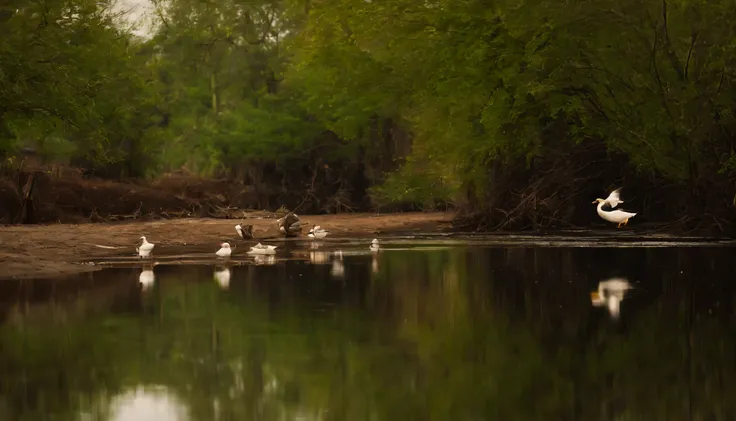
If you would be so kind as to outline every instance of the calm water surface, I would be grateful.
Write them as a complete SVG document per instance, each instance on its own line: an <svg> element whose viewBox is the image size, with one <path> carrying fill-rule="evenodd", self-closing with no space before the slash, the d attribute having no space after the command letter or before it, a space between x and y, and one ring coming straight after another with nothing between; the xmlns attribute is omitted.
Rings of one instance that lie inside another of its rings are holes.
<svg viewBox="0 0 736 421"><path fill-rule="evenodd" d="M337 421L410 420L736 420L736 320L734 310L736 279L736 248L496 248L457 246L423 248L340 255L304 252L304 259L251 259L224 265L158 265L142 274L142 266L110 269L62 279L0 283L0 420L333 420Z"/></svg>

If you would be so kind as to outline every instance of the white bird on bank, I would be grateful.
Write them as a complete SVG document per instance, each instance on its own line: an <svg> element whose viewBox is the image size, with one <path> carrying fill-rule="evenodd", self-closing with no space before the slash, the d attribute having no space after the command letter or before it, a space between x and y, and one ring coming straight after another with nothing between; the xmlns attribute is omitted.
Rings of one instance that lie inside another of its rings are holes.
<svg viewBox="0 0 736 421"><path fill-rule="evenodd" d="M620 311L620 302L624 299L626 291L627 291L633 288L627 280L623 278L611 278L600 282L599 282L597 291L591 292L591 302L594 306L599 307L606 305L610 315L614 318L618 318Z"/></svg>
<svg viewBox="0 0 736 421"><path fill-rule="evenodd" d="M147 257L149 256L155 245L156 244L150 243L148 242L145 236L141 236L140 238L142 242L140 246L136 247L136 251L138 254L140 258Z"/></svg>
<svg viewBox="0 0 736 421"><path fill-rule="evenodd" d="M322 229L321 226L315 226L309 231L308 236L310 238L325 238L329 233L329 231Z"/></svg>
<svg viewBox="0 0 736 421"><path fill-rule="evenodd" d="M370 250L374 252L380 251L379 250L379 240L377 239L373 239L370 246Z"/></svg>
<svg viewBox="0 0 736 421"><path fill-rule="evenodd" d="M618 224L617 228L620 228L622 224L627 225L629 219L637 215L637 213L626 212L620 209L613 210L619 203L625 203L620 199L619 188L611 193L606 199L602 199L598 198L591 203L595 204L598 203L597 210L598 215L603 219L610 222ZM611 210L604 210L604 206L607 205Z"/></svg>
<svg viewBox="0 0 736 421"><path fill-rule="evenodd" d="M225 242L221 244L221 247L215 254L220 257L228 257L231 255L232 251L231 246L226 242Z"/></svg>
<svg viewBox="0 0 736 421"><path fill-rule="evenodd" d="M249 254L264 255L271 255L276 253L275 248L276 250L277 246L267 245L263 245L259 243L254 246L253 245L247 253Z"/></svg>

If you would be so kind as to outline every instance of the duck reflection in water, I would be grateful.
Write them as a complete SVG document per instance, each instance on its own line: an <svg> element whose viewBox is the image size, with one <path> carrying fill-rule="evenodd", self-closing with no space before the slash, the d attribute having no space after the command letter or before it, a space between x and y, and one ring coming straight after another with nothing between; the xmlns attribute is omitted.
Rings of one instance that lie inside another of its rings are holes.
<svg viewBox="0 0 736 421"><path fill-rule="evenodd" d="M372 273L378 273L379 269L379 265L377 253L373 253L372 258L372 266L371 264Z"/></svg>
<svg viewBox="0 0 736 421"><path fill-rule="evenodd" d="M143 265L143 268L139 276L139 282L142 287L143 292L148 289L154 285L155 280L155 276L153 268L156 264L152 263Z"/></svg>
<svg viewBox="0 0 736 421"><path fill-rule="evenodd" d="M325 264L329 263L329 257L330 253L329 252L319 251L310 251L309 254L310 263L313 264Z"/></svg>
<svg viewBox="0 0 736 421"><path fill-rule="evenodd" d="M215 266L214 277L217 282L222 289L228 289L230 281L231 275L231 270L227 266L221 265L217 265L219 266Z"/></svg>
<svg viewBox="0 0 736 421"><path fill-rule="evenodd" d="M183 421L190 420L189 411L184 400L165 386L138 386L113 397L109 402L109 410L110 420L117 421L133 420L140 421L152 420L161 421ZM96 419L92 413L83 413L81 419Z"/></svg>
<svg viewBox="0 0 736 421"><path fill-rule="evenodd" d="M617 319L620 313L620 303L624 298L627 291L632 288L632 287L628 280L623 278L610 278L599 282L598 286L598 290L591 293L591 301L593 306L598 307L606 306L611 317Z"/></svg>
<svg viewBox="0 0 736 421"><path fill-rule="evenodd" d="M324 265L331 264L330 273L333 278L344 278L344 272L343 253L341 249L333 252L327 251L313 251L309 251L309 260L312 265Z"/></svg>
<svg viewBox="0 0 736 421"><path fill-rule="evenodd" d="M343 254L342 250L338 250L332 254L331 268L330 272L332 277L337 278L344 278L344 269Z"/></svg>
<svg viewBox="0 0 736 421"><path fill-rule="evenodd" d="M257 265L271 265L275 264L276 260L274 255L254 255L254 260Z"/></svg>

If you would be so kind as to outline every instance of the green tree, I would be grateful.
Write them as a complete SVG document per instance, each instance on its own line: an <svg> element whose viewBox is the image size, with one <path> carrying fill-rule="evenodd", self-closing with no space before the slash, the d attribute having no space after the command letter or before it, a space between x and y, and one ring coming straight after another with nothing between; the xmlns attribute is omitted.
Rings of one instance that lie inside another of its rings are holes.
<svg viewBox="0 0 736 421"><path fill-rule="evenodd" d="M139 142L141 135L150 123L147 119L145 84L145 75L136 68L141 64L130 36L117 24L121 16L113 12L113 3L80 0L66 1L52 1L6 2L0 7L0 119L3 155L8 156L20 146L36 147L43 154L90 159L94 162L117 161L144 152ZM130 169L133 174L141 172Z"/></svg>
<svg viewBox="0 0 736 421"><path fill-rule="evenodd" d="M732 194L732 101L729 66L733 49L732 30L726 20L733 12L731 3L663 1L631 2L593 1L573 5L549 1L516 2L452 1L382 3L344 0L314 1L303 37L309 42L304 58L296 66L309 76L318 61L333 74L316 91L311 108L330 110L335 104L356 103L378 97L369 88L378 86L381 97L368 108L397 117L413 134L411 165L405 170L452 188L445 195L485 210L515 208L531 213L535 206L524 206L529 197L536 196L547 217L554 217L560 208L572 210L571 203L558 196L572 197L620 177L638 177L641 182L679 185L680 198L672 198L695 212L701 205L722 215ZM410 174L401 174L386 188L393 198L402 191L412 200L417 188L403 187ZM713 184L729 189L718 194L710 194ZM329 82L338 78L340 89L329 90ZM343 120L349 123L357 113L351 110ZM569 220L572 214L564 210L563 218ZM697 204L688 198L699 194ZM399 108L386 112L387 104ZM514 188L523 193L509 195Z"/></svg>

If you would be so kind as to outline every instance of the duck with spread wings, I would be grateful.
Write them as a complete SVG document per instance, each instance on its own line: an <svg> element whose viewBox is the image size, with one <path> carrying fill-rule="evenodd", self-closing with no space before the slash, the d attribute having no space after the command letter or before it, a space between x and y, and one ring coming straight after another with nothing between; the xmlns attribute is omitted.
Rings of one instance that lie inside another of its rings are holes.
<svg viewBox="0 0 736 421"><path fill-rule="evenodd" d="M597 208L597 212L600 217L606 221L618 224L617 228L619 228L623 225L627 225L629 219L637 215L637 213L628 212L620 209L614 209L619 204L625 202L620 199L620 188L610 193L610 195L605 199L598 198L591 203L598 204Z"/></svg>

